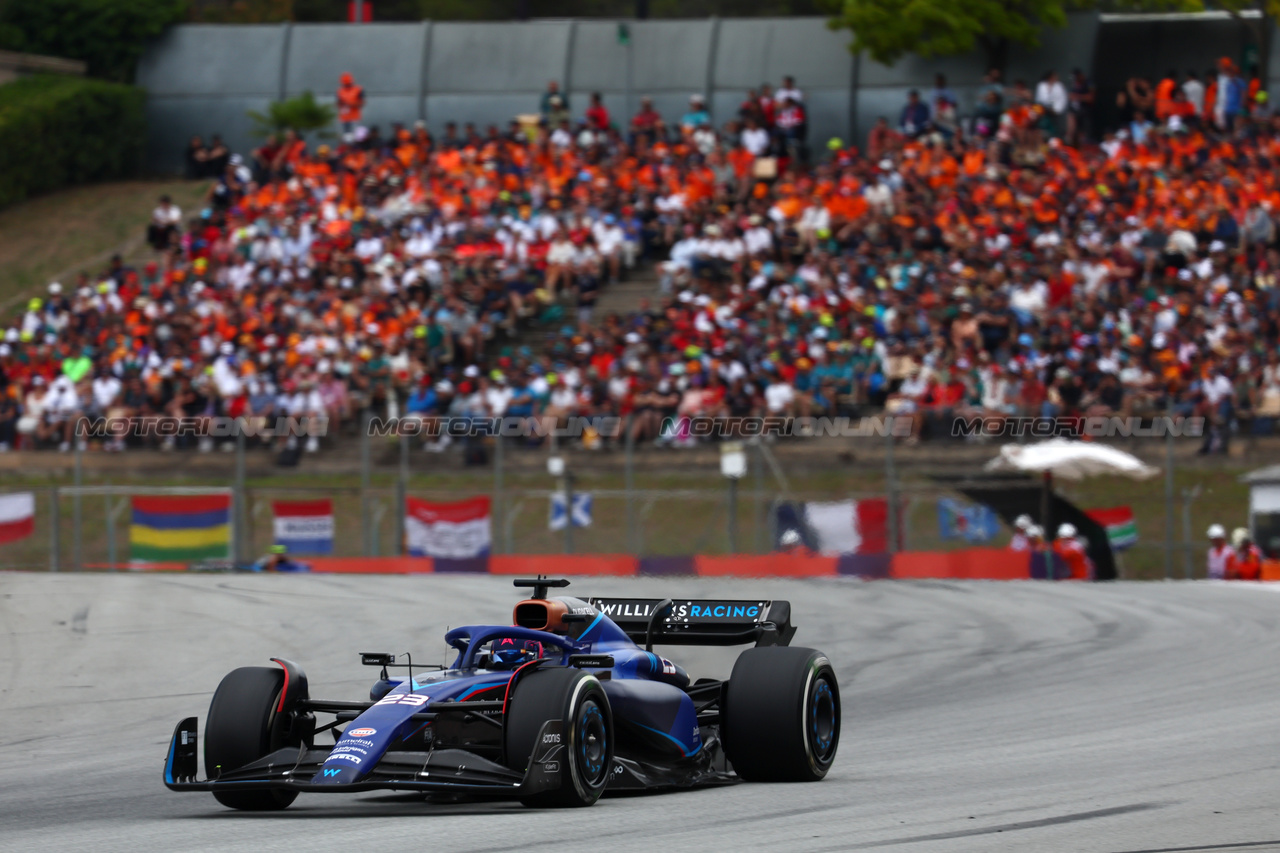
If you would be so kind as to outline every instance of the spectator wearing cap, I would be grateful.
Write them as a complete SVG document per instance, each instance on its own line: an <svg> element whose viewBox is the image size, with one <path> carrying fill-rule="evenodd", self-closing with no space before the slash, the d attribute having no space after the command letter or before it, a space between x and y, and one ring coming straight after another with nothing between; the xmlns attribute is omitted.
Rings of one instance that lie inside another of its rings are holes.
<svg viewBox="0 0 1280 853"><path fill-rule="evenodd" d="M1231 549L1227 542L1227 535L1224 527L1220 524L1213 524L1207 529L1207 534L1210 544L1207 554L1207 578L1217 580L1226 579L1227 564L1231 553Z"/></svg>
<svg viewBox="0 0 1280 853"><path fill-rule="evenodd" d="M706 107L704 96L695 92L689 99L689 109L681 118L680 124L683 131L690 132L709 125L711 121L709 113Z"/></svg>
<svg viewBox="0 0 1280 853"><path fill-rule="evenodd" d="M356 84L352 74L345 72L340 77L339 84L336 95L338 111L338 119L345 134L349 133L361 122L365 100L364 88Z"/></svg>
<svg viewBox="0 0 1280 853"><path fill-rule="evenodd" d="M1224 575L1227 580L1260 581L1263 555L1253 543L1251 534L1247 528L1239 527L1232 532L1232 546L1227 556Z"/></svg>
<svg viewBox="0 0 1280 853"><path fill-rule="evenodd" d="M1031 516L1024 514L1017 516L1014 525L1014 531L1009 544L1009 549L1015 551L1030 551L1030 540L1026 532L1033 526Z"/></svg>
<svg viewBox="0 0 1280 853"><path fill-rule="evenodd" d="M1085 543L1078 538L1075 526L1065 522L1059 526L1052 548L1055 557L1059 559L1067 571L1067 577L1072 580L1091 580L1093 572L1093 566L1086 549Z"/></svg>

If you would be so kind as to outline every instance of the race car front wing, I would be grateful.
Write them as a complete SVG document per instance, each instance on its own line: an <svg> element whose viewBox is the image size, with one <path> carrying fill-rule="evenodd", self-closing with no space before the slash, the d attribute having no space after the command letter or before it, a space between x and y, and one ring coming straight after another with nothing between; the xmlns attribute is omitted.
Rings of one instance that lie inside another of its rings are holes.
<svg viewBox="0 0 1280 853"><path fill-rule="evenodd" d="M373 790L396 790L429 792L448 792L511 797L527 796L560 786L561 720L545 722L527 771L522 774L463 749L450 748L425 751L394 751L386 753L376 766L357 781L341 784L318 784L312 781L329 755L329 750L296 746L284 747L241 767L232 769L206 768L211 778L199 780L197 752L198 734L196 717L184 718L175 729L165 762L164 779L167 788L177 791L213 791L270 788L308 792L349 793Z"/></svg>

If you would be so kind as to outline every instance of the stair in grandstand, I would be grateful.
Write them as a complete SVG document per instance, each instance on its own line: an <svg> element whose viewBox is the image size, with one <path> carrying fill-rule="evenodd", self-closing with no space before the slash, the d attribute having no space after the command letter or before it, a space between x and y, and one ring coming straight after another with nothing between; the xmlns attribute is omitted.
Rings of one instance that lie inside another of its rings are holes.
<svg viewBox="0 0 1280 853"><path fill-rule="evenodd" d="M625 315L639 310L645 299L655 306L660 297L658 273L651 265L631 270L625 280L607 285L602 291L593 317L600 318L612 313Z"/></svg>
<svg viewBox="0 0 1280 853"><path fill-rule="evenodd" d="M653 266L645 265L629 271L623 281L609 283L602 288L592 319L596 322L611 313L624 315L640 310L645 300L656 307L661 296L657 271ZM535 354L545 351L548 338L565 325L573 326L577 324L575 302L565 301L558 304L559 310L520 322L511 336L499 334L490 343L490 352L495 353L507 348L518 349L527 345Z"/></svg>

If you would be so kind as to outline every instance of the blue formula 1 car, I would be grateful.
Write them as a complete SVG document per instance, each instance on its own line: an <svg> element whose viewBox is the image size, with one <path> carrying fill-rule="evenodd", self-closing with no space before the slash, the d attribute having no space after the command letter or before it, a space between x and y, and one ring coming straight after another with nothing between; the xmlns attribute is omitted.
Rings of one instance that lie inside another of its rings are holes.
<svg viewBox="0 0 1280 853"><path fill-rule="evenodd" d="M838 683L832 667L822 652L788 646L793 634L789 602L548 598L548 589L567 586L568 580L515 580L516 587L532 587L532 596L514 606L514 626L465 626L447 632L445 639L458 653L450 666L427 670L382 653L363 653L362 663L383 668L367 702L311 699L304 671L290 661L272 658L277 667L245 667L230 672L216 690L205 722L205 780L198 779L198 720L186 718L175 729L164 766L164 781L171 790L211 792L224 806L245 810L285 809L300 792L357 792L377 789L517 798L531 806L588 806L606 790L678 788L752 781L817 781L827 774L837 751L841 719ZM755 645L738 656L729 680L690 679L682 667L651 652L654 643L691 645ZM404 677L388 676L388 668L408 667Z"/></svg>

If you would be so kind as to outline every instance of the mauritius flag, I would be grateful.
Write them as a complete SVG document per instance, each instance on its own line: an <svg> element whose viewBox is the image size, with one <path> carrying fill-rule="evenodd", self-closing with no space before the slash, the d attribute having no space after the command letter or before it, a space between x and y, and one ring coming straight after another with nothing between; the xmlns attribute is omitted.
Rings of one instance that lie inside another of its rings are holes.
<svg viewBox="0 0 1280 853"><path fill-rule="evenodd" d="M1087 510L1086 514L1106 530L1109 543L1113 550L1122 550L1136 544L1138 540L1138 534L1131 506L1122 506L1112 508Z"/></svg>
<svg viewBox="0 0 1280 853"><path fill-rule="evenodd" d="M230 494L190 496L136 496L132 498L131 558L136 561L156 562L230 559Z"/></svg>

